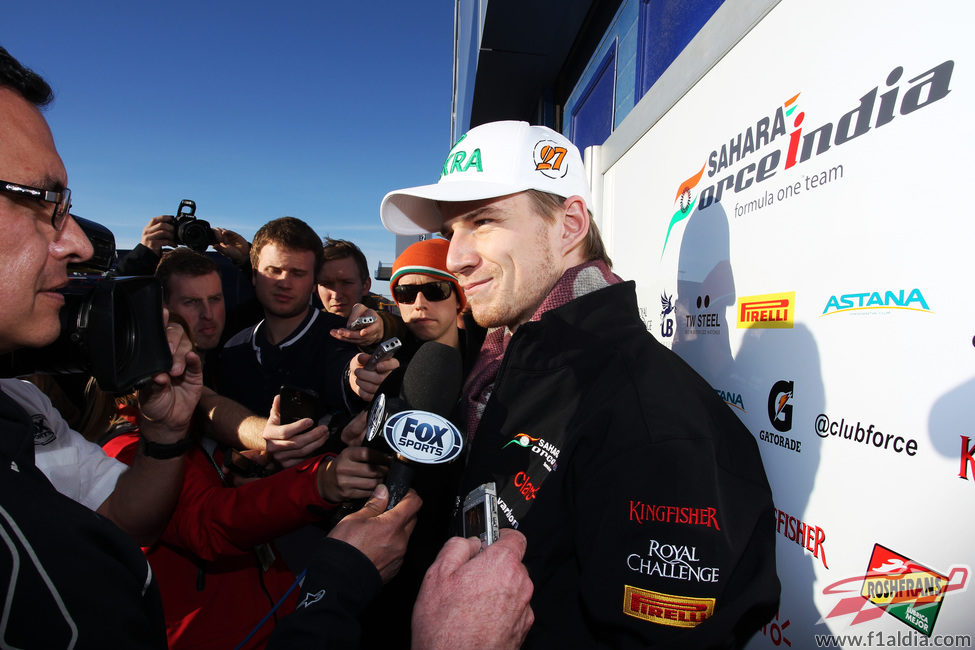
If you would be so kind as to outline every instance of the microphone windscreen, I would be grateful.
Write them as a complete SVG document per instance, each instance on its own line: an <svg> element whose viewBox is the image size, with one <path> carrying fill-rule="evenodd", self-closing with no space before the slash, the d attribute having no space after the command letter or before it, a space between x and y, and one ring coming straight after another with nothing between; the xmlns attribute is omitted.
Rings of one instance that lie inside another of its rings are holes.
<svg viewBox="0 0 975 650"><path fill-rule="evenodd" d="M451 346L432 341L423 344L417 351L409 363L404 373L401 394L412 409L428 411L448 418L453 411L460 395L463 376L462 363L459 350Z"/></svg>

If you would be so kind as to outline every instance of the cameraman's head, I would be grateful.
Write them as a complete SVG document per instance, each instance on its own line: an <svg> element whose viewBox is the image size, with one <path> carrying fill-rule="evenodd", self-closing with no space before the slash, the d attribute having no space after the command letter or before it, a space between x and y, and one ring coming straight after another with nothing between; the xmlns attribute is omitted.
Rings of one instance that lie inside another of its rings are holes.
<svg viewBox="0 0 975 650"><path fill-rule="evenodd" d="M205 255L188 248L178 248L164 253L156 269L155 275L162 285L164 301L170 312L182 318L192 335L198 349L205 351L217 348L225 325L225 306L221 280L216 262Z"/></svg>
<svg viewBox="0 0 975 650"><path fill-rule="evenodd" d="M92 245L69 213L70 203L66 170L56 150L51 133L38 107L49 103L52 97L51 89L42 78L25 68L0 46L0 193L0 311L0 354L25 346L38 347L54 342L60 330L58 312L65 299L56 290L67 282L66 267L69 262L81 262L92 255Z"/></svg>

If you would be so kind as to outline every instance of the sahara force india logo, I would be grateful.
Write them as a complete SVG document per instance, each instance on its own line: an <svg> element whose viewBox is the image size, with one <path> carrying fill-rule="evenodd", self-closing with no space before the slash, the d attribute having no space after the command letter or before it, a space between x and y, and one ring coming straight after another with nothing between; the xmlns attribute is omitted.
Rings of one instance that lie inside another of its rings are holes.
<svg viewBox="0 0 975 650"><path fill-rule="evenodd" d="M827 122L814 129L803 132L805 111L797 111L799 92L787 100L770 115L762 117L711 152L700 170L679 185L675 201L677 209L669 222L661 255L662 260L673 227L690 216L695 209L702 210L722 201L724 194L736 194L766 181L778 173L826 152L833 146L838 146L895 120L895 114L906 116L947 96L954 64L953 60L947 60L924 72L908 79L904 93L900 84L905 69L900 65L890 71L885 81L886 89L881 93L879 84L859 98L859 104L833 122ZM802 190L798 180L795 188L791 185L781 189L778 194L767 193L760 199L735 207L736 215L744 214L789 197ZM842 177L842 166L813 176L806 179L806 190ZM769 147L780 136L789 136L785 148L775 148L753 162L752 155ZM738 163L747 161L744 165L732 170Z"/></svg>
<svg viewBox="0 0 975 650"><path fill-rule="evenodd" d="M851 587L859 583L859 595L842 598L834 608L819 621L844 615L855 614L850 626L874 620L887 613L920 633L930 637L932 633L945 596L948 592L965 589L969 573L969 566L954 566L947 577L879 544L875 544L864 576L844 579L823 589L823 595L843 595L855 593Z"/></svg>
<svg viewBox="0 0 975 650"><path fill-rule="evenodd" d="M557 460L561 450L553 444L541 438L529 436L525 433L519 433L514 436L514 438L505 444L502 449L513 444L521 447L530 449L531 452L541 457L545 469L549 471L554 471L557 466Z"/></svg>

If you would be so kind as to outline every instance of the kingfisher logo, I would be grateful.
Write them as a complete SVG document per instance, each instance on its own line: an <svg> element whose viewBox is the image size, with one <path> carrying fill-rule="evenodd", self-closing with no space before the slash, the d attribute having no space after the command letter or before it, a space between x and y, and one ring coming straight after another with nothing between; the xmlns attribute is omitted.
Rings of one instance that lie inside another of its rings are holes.
<svg viewBox="0 0 975 650"><path fill-rule="evenodd" d="M544 140L536 143L533 154L535 165L535 169L548 178L556 179L564 177L568 171L568 164L565 164L565 158L567 151L565 147L558 146L554 141L548 140Z"/></svg>
<svg viewBox="0 0 975 650"><path fill-rule="evenodd" d="M637 588L624 584L623 614L654 623L675 627L693 628L714 614L715 599L671 595Z"/></svg>
<svg viewBox="0 0 975 650"><path fill-rule="evenodd" d="M871 310L886 310L897 309L933 313L919 288L915 288L908 290L903 289L845 294L839 296L833 295L829 299L820 317L836 313Z"/></svg>
<svg viewBox="0 0 975 650"><path fill-rule="evenodd" d="M862 95L857 105L833 122L826 122L811 130L804 131L805 111L798 111L798 93L786 100L769 115L763 117L712 151L701 171L680 184L675 201L680 203L669 223L661 256L666 249L673 226L690 216L694 209L703 210L721 201L725 193L733 195L773 178L780 171L784 171L891 122L897 115L905 117L944 98L949 94L954 61L947 60L901 83L905 71L903 66L897 66L888 73L883 92L879 84ZM842 166L812 175L806 179L805 190L813 189L818 185L842 177ZM798 187L789 186L780 189L777 195L766 193L765 203L760 206L746 203L743 208L756 209L777 200L781 201L802 191L803 185L797 182ZM735 171L731 167L768 148L781 136L789 136L785 148L775 148L753 162L749 162ZM705 175L709 179L720 177L693 194ZM726 176L719 177L724 170L729 170Z"/></svg>
<svg viewBox="0 0 975 650"><path fill-rule="evenodd" d="M803 549L807 550L820 560L825 568L829 569L823 544L826 539L825 531L820 527L800 520L781 510L776 508L777 517L776 530L787 539L794 542Z"/></svg>
<svg viewBox="0 0 975 650"><path fill-rule="evenodd" d="M929 638L933 632L944 598L951 591L965 590L970 570L969 566L952 566L948 577L922 565L879 544L875 544L867 566L866 575L848 578L827 586L822 593L828 596L843 596L830 612L817 622L823 623L825 619L854 614L850 626L876 620L886 613Z"/></svg>
<svg viewBox="0 0 975 650"><path fill-rule="evenodd" d="M970 466L975 474L975 445L971 444L971 439L967 436L961 434L961 446L960 467L958 477L969 481L968 472Z"/></svg>
<svg viewBox="0 0 975 650"><path fill-rule="evenodd" d="M784 292L786 293L768 294L744 297L738 299L737 310L738 315L737 328L760 328L781 329L794 327L795 292Z"/></svg>
<svg viewBox="0 0 975 650"><path fill-rule="evenodd" d="M463 446L462 436L457 428L447 419L430 412L415 410L408 410L396 414L387 421L383 433L387 442L394 451L408 459L423 464L436 464L449 462L459 455Z"/></svg>

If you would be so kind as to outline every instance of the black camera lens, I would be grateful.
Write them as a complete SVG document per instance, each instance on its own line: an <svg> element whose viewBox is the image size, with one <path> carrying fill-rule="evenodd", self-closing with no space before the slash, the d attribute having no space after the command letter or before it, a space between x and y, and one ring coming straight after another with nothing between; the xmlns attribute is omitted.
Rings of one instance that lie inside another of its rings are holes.
<svg viewBox="0 0 975 650"><path fill-rule="evenodd" d="M183 217L177 220L177 231L176 235L177 243L184 245L198 252L204 252L210 244L215 242L212 229L207 221L194 218Z"/></svg>

